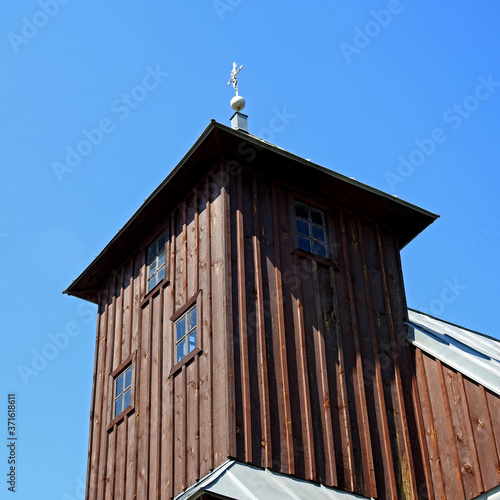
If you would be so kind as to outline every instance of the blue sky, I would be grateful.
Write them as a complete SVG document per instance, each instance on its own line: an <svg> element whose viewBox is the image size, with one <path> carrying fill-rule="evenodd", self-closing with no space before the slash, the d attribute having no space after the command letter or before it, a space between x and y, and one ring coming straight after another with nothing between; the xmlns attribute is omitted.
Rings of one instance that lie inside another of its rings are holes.
<svg viewBox="0 0 500 500"><path fill-rule="evenodd" d="M206 1L80 2L73 0L20 0L0 6L0 296L0 325L6 344L2 365L0 410L7 414L7 393L16 392L18 433L17 499L81 499L86 470L88 429L95 337L95 306L61 294L173 168L213 118L229 125L231 89L227 84L233 60L244 66L239 79L240 94L246 98L250 132L294 153L441 215L439 219L401 252L409 306L500 338L497 317L499 256L498 205L500 105L500 65L498 60L500 5L493 0L460 1L396 0L319 2L227 0ZM7 452L0 454L0 473L7 474ZM273 126L276 116L285 116L282 127ZM8 485L1 481L1 498Z"/></svg>

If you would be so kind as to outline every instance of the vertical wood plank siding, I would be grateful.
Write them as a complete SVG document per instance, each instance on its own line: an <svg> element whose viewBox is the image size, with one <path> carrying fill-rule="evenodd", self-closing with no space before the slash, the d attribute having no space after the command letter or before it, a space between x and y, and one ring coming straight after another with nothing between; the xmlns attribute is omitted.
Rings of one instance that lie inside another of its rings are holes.
<svg viewBox="0 0 500 500"><path fill-rule="evenodd" d="M416 348L416 361L418 389L422 403L422 413L430 459L432 480L437 498L470 499L498 485L500 481L500 469L499 440L500 435L499 398L471 380Z"/></svg>
<svg viewBox="0 0 500 500"><path fill-rule="evenodd" d="M294 194L291 189L243 170L233 181L230 189L232 238L232 294L234 349L236 440L234 455L237 459L377 498L416 498L427 495L427 485L420 448L412 382L415 376L412 352L405 335L406 306L397 245L389 229L295 193L299 199L324 211L327 217L330 259L317 258L295 250Z"/></svg>
<svg viewBox="0 0 500 500"><path fill-rule="evenodd" d="M94 385L92 399L87 487L87 499L169 499L226 460L230 453L230 406L230 371L232 344L227 338L231 302L229 258L230 245L223 233L229 231L229 203L224 178L215 169L210 176L197 186L171 214L167 214L152 238L163 231L166 236L167 285L159 288L145 302L146 278L145 253L149 240L118 269L113 269L106 287L100 292L96 342ZM173 323L170 319L186 302L197 294L199 344L202 351L175 373L170 373L174 364ZM111 373L132 354L137 354L133 361L135 395L134 410L110 428L112 417L113 385Z"/></svg>
<svg viewBox="0 0 500 500"><path fill-rule="evenodd" d="M105 287L100 291L90 429L87 500L172 498L230 457L374 498L389 499L445 498L468 499L500 482L500 403L497 397L413 347L406 340L406 304L397 241L389 228L335 206L335 199L319 201L298 190L245 169L230 176L221 163L173 211L160 215L161 225L126 262L111 271ZM298 199L325 212L329 259L296 250L294 200ZM175 372L174 315L196 297L199 352ZM113 373L127 360L132 359L134 387L133 410L113 424ZM162 231L166 238L166 281L146 296L146 248Z"/></svg>

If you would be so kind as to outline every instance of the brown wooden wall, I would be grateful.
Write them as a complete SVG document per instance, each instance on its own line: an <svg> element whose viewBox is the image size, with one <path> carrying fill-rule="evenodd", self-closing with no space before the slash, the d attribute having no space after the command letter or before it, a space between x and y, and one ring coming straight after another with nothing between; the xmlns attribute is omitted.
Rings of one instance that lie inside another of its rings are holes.
<svg viewBox="0 0 500 500"><path fill-rule="evenodd" d="M167 273L170 283L145 300L145 253L149 240L123 265L113 271L105 289L100 293L97 333L94 384L92 399L87 487L87 499L144 499L170 498L226 460L228 455L231 426L228 420L229 397L228 370L231 350L227 348L227 297L230 297L227 264L229 260L225 234L228 229L228 204L227 193L215 172L197 187L173 213L167 214L151 240L163 230L167 236ZM174 374L170 374L173 364L173 325L170 317L198 293L198 330L202 352ZM112 372L134 353L133 368L135 380L134 411L110 427L112 396Z"/></svg>
<svg viewBox="0 0 500 500"><path fill-rule="evenodd" d="M213 170L173 211L168 208L156 230L122 265L118 263L100 294L90 429L87 499L170 499L230 457L378 499L465 498L497 483L500 431L493 417L500 410L498 399L419 352L409 346L404 322L407 314L398 247L390 228L335 206L335 192L329 200L320 200L246 170L230 175L223 165ZM295 250L295 198L323 210L327 218L330 258L324 259ZM173 315L196 296L200 352L173 374ZM167 274L169 282L145 298L145 255L147 247L162 230L167 236ZM131 359L134 366L134 409L119 421L112 421L112 374ZM459 495L459 474L464 480L464 491ZM496 463L485 463L496 452ZM449 451L446 445L450 441L456 445ZM465 420L467 430L458 431ZM467 399L467 411L460 404Z"/></svg>
<svg viewBox="0 0 500 500"><path fill-rule="evenodd" d="M370 221L342 211L327 203L306 197L279 184L260 178L248 171L232 179L230 191L231 210L232 304L234 330L236 459L376 498L426 498L427 484L417 435L419 420L413 409L417 398L411 349L406 340L405 320L406 307L398 247L390 231ZM294 215L295 197L324 210L327 215L331 260L321 259L295 250Z"/></svg>
<svg viewBox="0 0 500 500"><path fill-rule="evenodd" d="M500 398L476 383L417 348L415 352L418 383L428 455L428 461L436 498L440 499L445 498L456 500L470 499L500 484Z"/></svg>

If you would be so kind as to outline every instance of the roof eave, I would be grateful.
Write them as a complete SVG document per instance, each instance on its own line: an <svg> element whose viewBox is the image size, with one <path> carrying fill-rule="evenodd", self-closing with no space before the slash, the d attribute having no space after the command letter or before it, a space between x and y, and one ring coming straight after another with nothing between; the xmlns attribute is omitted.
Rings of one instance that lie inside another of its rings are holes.
<svg viewBox="0 0 500 500"><path fill-rule="evenodd" d="M188 192L195 177L195 182L222 158L237 159L243 164L248 164L243 156L241 145L247 143L254 146L261 156L260 163L269 155L274 159L274 176L288 177L291 167L298 179L303 173L302 168L309 170L308 181L312 187L322 183L317 179L327 180L346 204L357 207L360 201L368 207L377 207L381 218L388 217L398 236L400 248L404 246L436 219L437 215L338 173L304 159L247 133L240 132L212 120L189 150L163 181L144 202L134 214L87 267L63 293L81 298L93 302L97 302L97 292L88 290L95 290L105 282L102 276L119 265L120 255L125 259L140 235L149 229L148 213L154 214L154 207L162 198L172 198L172 203L181 195ZM225 136L225 141L219 140L222 132ZM175 197L169 196L175 192Z"/></svg>

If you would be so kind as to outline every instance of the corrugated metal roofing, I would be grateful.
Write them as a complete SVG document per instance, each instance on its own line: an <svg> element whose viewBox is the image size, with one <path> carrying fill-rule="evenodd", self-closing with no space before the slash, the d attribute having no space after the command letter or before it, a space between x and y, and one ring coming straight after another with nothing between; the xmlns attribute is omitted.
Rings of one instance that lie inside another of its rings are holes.
<svg viewBox="0 0 500 500"><path fill-rule="evenodd" d="M498 486L474 498L473 500L500 500L500 486Z"/></svg>
<svg viewBox="0 0 500 500"><path fill-rule="evenodd" d="M311 482L302 480L289 476L273 472L268 469L263 469L233 460L229 460L196 483L173 500L193 500L205 493L209 493L239 500L312 500L366 500L366 498L355 494L333 489Z"/></svg>
<svg viewBox="0 0 500 500"><path fill-rule="evenodd" d="M479 333L438 319L417 311L409 310L409 332L410 342L414 345L497 394L500 395L500 341Z"/></svg>

